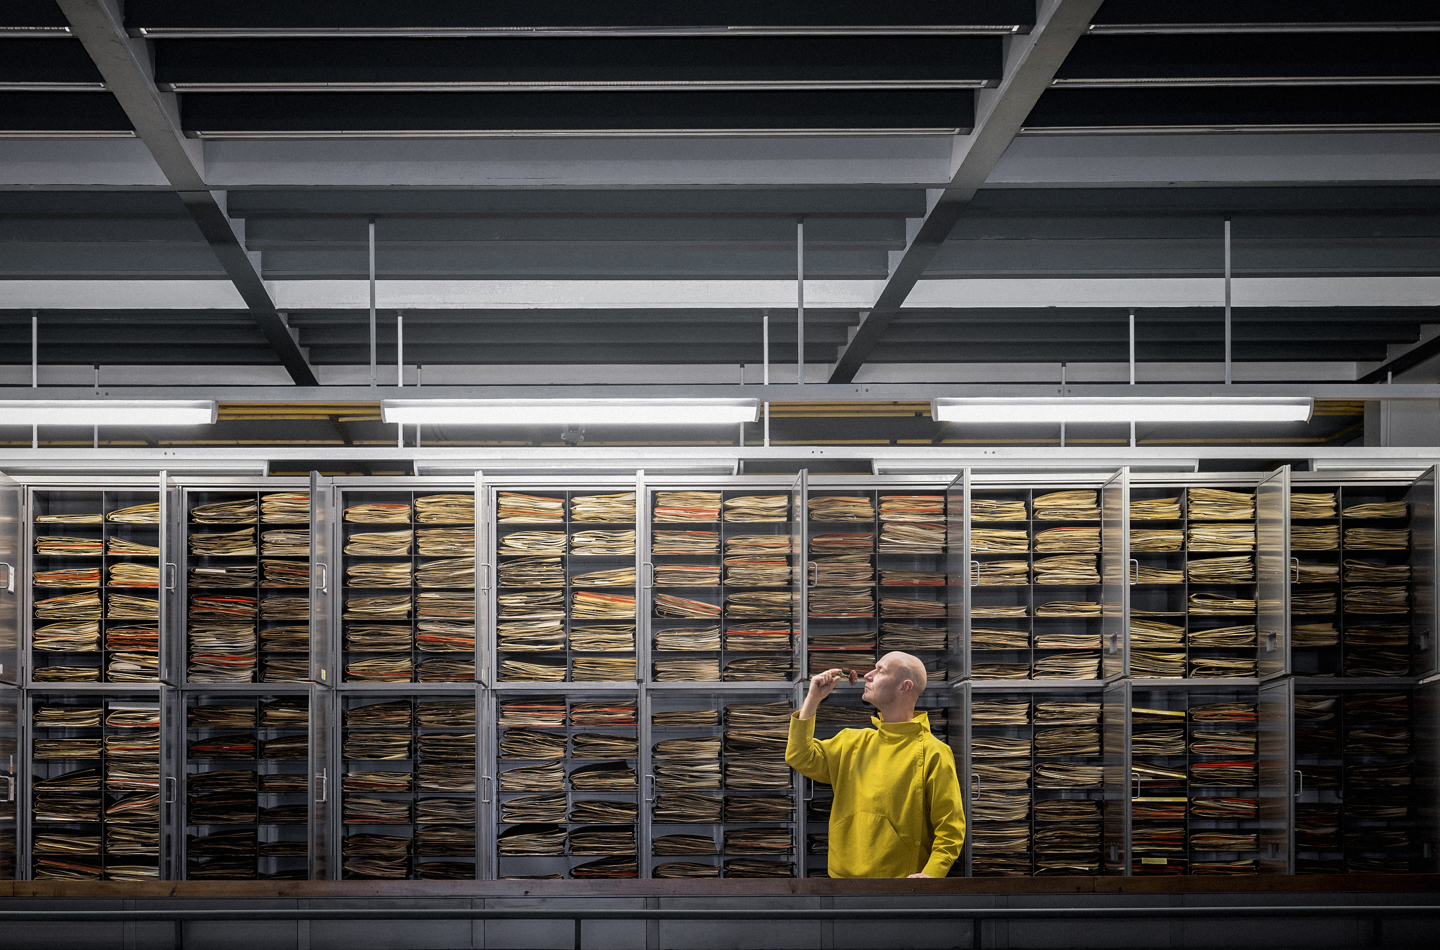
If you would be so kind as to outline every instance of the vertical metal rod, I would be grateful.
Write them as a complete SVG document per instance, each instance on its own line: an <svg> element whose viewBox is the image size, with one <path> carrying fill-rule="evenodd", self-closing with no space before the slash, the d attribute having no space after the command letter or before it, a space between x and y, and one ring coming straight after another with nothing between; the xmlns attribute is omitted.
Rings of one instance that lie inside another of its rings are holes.
<svg viewBox="0 0 1440 950"><path fill-rule="evenodd" d="M769 321L769 314L767 310L763 315L762 320L763 373L763 384L768 386L770 382L769 374L770 352Z"/></svg>
<svg viewBox="0 0 1440 950"><path fill-rule="evenodd" d="M397 447L404 448L404 423L397 423Z"/></svg>
<svg viewBox="0 0 1440 950"><path fill-rule="evenodd" d="M32 310L32 388L38 388L38 310ZM38 424L32 426L32 449L38 449Z"/></svg>
<svg viewBox="0 0 1440 950"><path fill-rule="evenodd" d="M417 448L421 447L421 423L416 423L415 442L415 447Z"/></svg>
<svg viewBox="0 0 1440 950"><path fill-rule="evenodd" d="M422 371L423 373L423 364L417 364L417 381L416 388L420 388L423 384Z"/></svg>
<svg viewBox="0 0 1440 950"><path fill-rule="evenodd" d="M1129 381L1130 385L1135 385L1136 381L1136 336L1135 313L1133 308L1129 310Z"/></svg>
<svg viewBox="0 0 1440 950"><path fill-rule="evenodd" d="M94 374L94 388L98 398L99 393L100 364L93 364ZM98 449L98 425L93 426L92 448Z"/></svg>
<svg viewBox="0 0 1440 950"><path fill-rule="evenodd" d="M804 281L804 216L797 218L797 381L797 385L805 385L805 350Z"/></svg>
<svg viewBox="0 0 1440 950"><path fill-rule="evenodd" d="M1061 362L1061 397L1065 395L1066 386L1067 362ZM1066 443L1066 424L1063 420L1060 424L1060 447L1065 447Z"/></svg>
<svg viewBox="0 0 1440 950"><path fill-rule="evenodd" d="M370 387L377 387L377 336L376 313L376 220L373 215L368 222L368 255L369 301L370 361Z"/></svg>
<svg viewBox="0 0 1440 950"><path fill-rule="evenodd" d="M403 341L403 313L397 313L397 388L404 388L403 373L404 364Z"/></svg>
<svg viewBox="0 0 1440 950"><path fill-rule="evenodd" d="M1227 216L1224 221L1224 322L1225 347L1224 358L1224 381L1226 385L1232 384L1232 269L1231 246L1231 220Z"/></svg>
<svg viewBox="0 0 1440 950"><path fill-rule="evenodd" d="M738 427L738 444L741 448L745 446L745 423L740 423Z"/></svg>
<svg viewBox="0 0 1440 950"><path fill-rule="evenodd" d="M1130 423L1130 430L1129 443L1130 447L1136 447L1136 423L1132 420Z"/></svg>
<svg viewBox="0 0 1440 950"><path fill-rule="evenodd" d="M770 447L770 404L767 400L764 404L764 418L763 443L766 448Z"/></svg>

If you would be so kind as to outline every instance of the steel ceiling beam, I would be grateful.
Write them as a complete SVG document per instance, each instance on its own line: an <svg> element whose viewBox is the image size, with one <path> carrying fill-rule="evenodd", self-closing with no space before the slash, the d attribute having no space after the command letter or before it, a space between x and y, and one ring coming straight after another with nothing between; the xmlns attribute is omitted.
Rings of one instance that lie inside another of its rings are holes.
<svg viewBox="0 0 1440 950"><path fill-rule="evenodd" d="M68 22L151 155L188 210L267 341L296 384L310 386L319 384L314 372L263 283L258 262L246 251L239 231L225 209L225 192L211 190L206 182L203 144L183 135L177 96L158 90L146 41L127 36L118 0L56 0Z"/></svg>
<svg viewBox="0 0 1440 950"><path fill-rule="evenodd" d="M991 174L1078 39L1085 33L1103 0L1046 0L1037 10L1036 25L1028 35L1008 38L1003 77L997 89L977 91L973 132L958 141L958 156L949 185L933 194L928 213L913 227L907 228L908 243L904 251L891 253L890 275L875 304L865 317L836 361L830 377L832 384L852 381L973 198Z"/></svg>

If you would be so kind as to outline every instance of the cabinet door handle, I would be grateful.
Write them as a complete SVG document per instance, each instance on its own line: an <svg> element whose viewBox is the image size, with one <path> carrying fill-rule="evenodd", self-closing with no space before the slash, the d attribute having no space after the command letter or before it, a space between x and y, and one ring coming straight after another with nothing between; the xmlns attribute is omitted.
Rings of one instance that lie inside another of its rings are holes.
<svg viewBox="0 0 1440 950"><path fill-rule="evenodd" d="M172 562L166 562L165 566L166 570L166 591L176 591L178 584L178 567L176 563Z"/></svg>
<svg viewBox="0 0 1440 950"><path fill-rule="evenodd" d="M319 794L316 800L316 804L323 804L328 802L328 769L323 769L316 774L320 788Z"/></svg>
<svg viewBox="0 0 1440 950"><path fill-rule="evenodd" d="M15 593L15 569L13 565L5 562L0 562L0 568L5 569L5 583L4 590L9 593Z"/></svg>
<svg viewBox="0 0 1440 950"><path fill-rule="evenodd" d="M1138 559L1131 558L1128 563L1133 572L1130 575L1129 582L1131 586L1138 584L1140 569Z"/></svg>
<svg viewBox="0 0 1440 950"><path fill-rule="evenodd" d="M178 796L178 779L174 776L168 776L166 780L169 791L169 794L164 802L167 804L176 804Z"/></svg>
<svg viewBox="0 0 1440 950"><path fill-rule="evenodd" d="M1304 788L1303 771L1295 768L1294 773L1297 782L1296 791L1294 796L1297 800L1303 794Z"/></svg>
<svg viewBox="0 0 1440 950"><path fill-rule="evenodd" d="M328 564L317 562L315 566L318 573L317 586L320 593L328 594Z"/></svg>
<svg viewBox="0 0 1440 950"><path fill-rule="evenodd" d="M1290 562L1292 573L1291 584L1297 584L1300 582L1300 563L1298 557L1291 557Z"/></svg>

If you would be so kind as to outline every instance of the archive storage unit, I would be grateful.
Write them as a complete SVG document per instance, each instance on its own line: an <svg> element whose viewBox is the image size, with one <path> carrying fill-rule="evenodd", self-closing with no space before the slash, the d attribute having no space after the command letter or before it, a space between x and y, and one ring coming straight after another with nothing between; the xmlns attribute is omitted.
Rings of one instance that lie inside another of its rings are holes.
<svg viewBox="0 0 1440 950"><path fill-rule="evenodd" d="M482 701L475 687L401 688L370 684L333 691L341 733L331 750L329 770L335 792L329 810L334 845L331 851L332 878L398 880L477 879L483 875L483 838L477 834L480 801L477 765L481 756L478 704Z"/></svg>
<svg viewBox="0 0 1440 950"><path fill-rule="evenodd" d="M177 778L183 836L176 836L186 880L309 879L311 866L325 867L324 854L313 850L323 836L324 813L318 814L313 802L324 797L325 774L313 775L311 732L326 733L330 727L323 700L312 707L312 687L300 684L260 691L185 689L176 727L184 752L184 769Z"/></svg>
<svg viewBox="0 0 1440 950"><path fill-rule="evenodd" d="M864 672L891 648L919 654L933 677L924 701L934 730L954 748L971 830L956 875L1386 872L1434 868L1437 835L1434 683L1434 479L1359 472L1174 475L1125 471L1088 475L660 477L656 475L438 478L47 478L0 485L0 781L0 868L6 876L397 879L588 877L734 878L825 874L829 792L783 767L784 729L812 671L836 667ZM869 721L856 689L843 684L821 708L819 735Z"/></svg>

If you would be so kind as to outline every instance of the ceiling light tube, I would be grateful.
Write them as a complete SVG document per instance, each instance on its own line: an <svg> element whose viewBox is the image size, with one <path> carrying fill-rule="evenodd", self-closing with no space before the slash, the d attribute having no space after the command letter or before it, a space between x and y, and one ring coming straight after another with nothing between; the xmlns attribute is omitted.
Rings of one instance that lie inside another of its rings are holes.
<svg viewBox="0 0 1440 950"><path fill-rule="evenodd" d="M142 426L189 426L213 424L217 418L217 402L212 400L94 400L0 400L0 425Z"/></svg>
<svg viewBox="0 0 1440 950"><path fill-rule="evenodd" d="M1198 423L1243 422L1268 423L1309 422L1313 408L1313 398L1305 397L1066 397L939 398L932 400L932 417L939 422L1033 424L1076 423Z"/></svg>
<svg viewBox="0 0 1440 950"><path fill-rule="evenodd" d="M756 399L640 399L395 399L382 401L382 419L385 423L482 426L525 425L730 425L757 421L760 402Z"/></svg>

